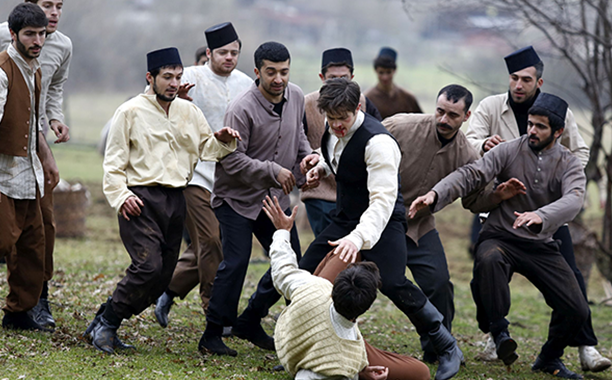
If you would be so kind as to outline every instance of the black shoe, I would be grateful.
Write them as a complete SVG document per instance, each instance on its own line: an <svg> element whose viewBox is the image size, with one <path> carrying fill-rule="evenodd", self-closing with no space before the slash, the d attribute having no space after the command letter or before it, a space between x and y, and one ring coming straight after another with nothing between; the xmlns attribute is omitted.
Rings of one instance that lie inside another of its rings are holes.
<svg viewBox="0 0 612 380"><path fill-rule="evenodd" d="M274 339L267 334L262 327L260 323L254 324L241 323L240 318L232 330L233 335L241 339L245 339L252 343L256 346L266 350L275 351Z"/></svg>
<svg viewBox="0 0 612 380"><path fill-rule="evenodd" d="M38 303L33 309L28 312L31 318L35 321L40 325L44 327L50 327L54 328L56 325L55 321L51 313L48 300L44 298L40 298Z"/></svg>
<svg viewBox="0 0 612 380"><path fill-rule="evenodd" d="M168 324L168 316L170 309L173 304L173 298L165 291L157 300L155 309L154 313L157 320L161 327L165 328Z"/></svg>
<svg viewBox="0 0 612 380"><path fill-rule="evenodd" d="M35 321L29 316L28 312L18 312L14 313L10 312L5 312L5 315L2 321L3 328L11 330L25 330L47 332L53 332L53 330L44 327L39 324Z"/></svg>
<svg viewBox="0 0 612 380"><path fill-rule="evenodd" d="M95 327L99 324L106 307L107 302L110 302L112 298L109 296L106 302L102 304L98 310L95 317L83 334L82 333L83 338L87 338L91 339L91 343L93 343L93 332ZM136 350L135 346L126 344L120 340L118 335L114 341L114 345L113 348L119 350L125 351L130 350Z"/></svg>
<svg viewBox="0 0 612 380"><path fill-rule="evenodd" d="M93 346L97 349L103 352L110 354L114 354L114 348L116 347L118 338L117 335L118 326L113 325L109 322L102 316L99 316L99 320L93 329L91 333L92 341Z"/></svg>
<svg viewBox="0 0 612 380"><path fill-rule="evenodd" d="M505 365L509 366L515 362L519 357L516 351L517 347L517 343L512 339L507 331L503 331L498 334L494 336L494 340L496 347L496 352L499 359L503 361Z"/></svg>
<svg viewBox="0 0 612 380"><path fill-rule="evenodd" d="M207 337L203 334L199 342L198 346L198 350L203 353L211 353L219 355L228 355L233 357L237 356L237 351L234 350L226 346L220 336Z"/></svg>
<svg viewBox="0 0 612 380"><path fill-rule="evenodd" d="M557 358L552 360L546 361L542 360L539 355L532 367L532 371L541 371L552 375L557 377L569 379L583 379L583 376L575 373L567 369L563 363L561 359Z"/></svg>
<svg viewBox="0 0 612 380"><path fill-rule="evenodd" d="M429 364L435 364L438 360L438 356L435 352L425 351L423 354L423 359L422 361Z"/></svg>
<svg viewBox="0 0 612 380"><path fill-rule="evenodd" d="M275 366L272 369L272 371L278 372L283 371L285 371L285 369L283 365L280 364Z"/></svg>

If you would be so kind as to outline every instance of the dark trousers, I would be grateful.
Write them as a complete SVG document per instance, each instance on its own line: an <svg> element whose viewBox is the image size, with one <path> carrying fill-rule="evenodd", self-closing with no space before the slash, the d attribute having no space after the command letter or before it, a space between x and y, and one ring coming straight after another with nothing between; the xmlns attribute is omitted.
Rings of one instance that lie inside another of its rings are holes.
<svg viewBox="0 0 612 380"><path fill-rule="evenodd" d="M118 284L112 296L112 305L116 315L122 319L127 319L133 315L139 314L157 300L169 285L178 259L186 210L185 202L182 188L167 188L159 186L143 187L130 187L130 190L143 201L141 216L130 216L129 222L119 215L119 228L121 238L132 262L126 271L126 275Z"/></svg>
<svg viewBox="0 0 612 380"><path fill-rule="evenodd" d="M336 203L320 199L306 199L304 202L309 222L314 235L316 238L331 222L330 212L336 208Z"/></svg>
<svg viewBox="0 0 612 380"><path fill-rule="evenodd" d="M226 202L214 210L220 225L223 250L223 260L219 266L213 285L210 301L206 316L207 322L220 326L233 326L236 320L239 300L250 259L252 247L252 235L256 237L265 250L268 251L276 228L262 210L256 220L245 218L233 210ZM280 294L276 291L273 285L269 268L259 281L256 291L250 298L247 310L251 317L260 319L266 316L270 307L280 298ZM297 231L295 224L291 231L291 245L300 260L301 253Z"/></svg>
<svg viewBox="0 0 612 380"><path fill-rule="evenodd" d="M543 243L534 242L507 236L507 234L497 234L495 235L481 236L476 252L476 260L474 266L474 279L472 283L472 292L477 308L477 319L481 330L495 335L507 328L509 323L506 318L510 308L510 293L509 282L515 272L522 274L540 290L546 302L559 316L558 324L550 325L548 339L539 355L545 360L559 358L563 353L564 348L568 346L579 330L574 327L583 325L589 314L588 307L578 284L569 266L560 253L557 242Z"/></svg>
<svg viewBox="0 0 612 380"><path fill-rule="evenodd" d="M443 324L450 333L455 312L454 305L454 288L451 281L444 249L440 240L438 232L434 229L423 236L418 240L418 245L414 243L412 239L406 236L407 254L407 265L411 271L415 281L430 301L444 317ZM433 347L429 345L429 339L426 338L421 341L423 350L433 352Z"/></svg>
<svg viewBox="0 0 612 380"><path fill-rule="evenodd" d="M53 210L53 188L45 181L44 196L40 199L40 204L42 215L45 234L45 260L44 281L48 281L52 278L53 272L53 256L55 241L55 236L56 229Z"/></svg>
<svg viewBox="0 0 612 380"><path fill-rule="evenodd" d="M37 189L36 198L23 200L11 198L0 192L0 257L6 257L7 273L7 281L9 290L3 310L7 312L16 313L30 310L37 304L42 290L44 271L44 257L45 251L44 230L40 204L40 194Z"/></svg>
<svg viewBox="0 0 612 380"><path fill-rule="evenodd" d="M404 223L392 219L388 223L377 244L370 250L361 250L362 260L374 262L378 267L381 275L382 285L381 292L386 296L403 312L408 316L420 310L428 300L423 292L405 277L406 259L407 255L405 237L406 228ZM329 245L327 241L334 241L347 235L355 228L356 223L343 223L333 218L332 222L311 244L299 263L299 267L313 273L319 264L331 250L333 247Z"/></svg>

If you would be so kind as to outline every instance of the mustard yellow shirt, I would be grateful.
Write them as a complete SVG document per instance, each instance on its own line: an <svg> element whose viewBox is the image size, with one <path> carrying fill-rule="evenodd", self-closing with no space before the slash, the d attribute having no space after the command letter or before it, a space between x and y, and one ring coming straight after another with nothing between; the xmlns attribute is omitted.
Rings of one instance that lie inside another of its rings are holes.
<svg viewBox="0 0 612 380"><path fill-rule="evenodd" d="M157 185L174 188L185 187L192 177L194 168L199 158L205 161L217 161L236 149L236 140L229 144L224 144L215 138L201 110L190 102L177 98L170 105L168 115L156 100L156 95L140 94L121 105L114 115L110 129L103 166L104 170L103 187L104 193L111 206L118 212L127 198L134 195L128 188L132 186L153 186Z"/></svg>

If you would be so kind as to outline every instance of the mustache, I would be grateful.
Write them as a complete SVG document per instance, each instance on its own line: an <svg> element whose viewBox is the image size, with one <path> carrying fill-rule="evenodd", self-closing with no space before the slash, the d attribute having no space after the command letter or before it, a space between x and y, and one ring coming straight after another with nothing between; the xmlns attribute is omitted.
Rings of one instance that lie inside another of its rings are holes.
<svg viewBox="0 0 612 380"><path fill-rule="evenodd" d="M442 127L447 129L451 129L453 128L449 125L445 123L436 123L437 128L438 127Z"/></svg>
<svg viewBox="0 0 612 380"><path fill-rule="evenodd" d="M529 139L531 139L539 141L541 140L535 135L531 135L530 134Z"/></svg>

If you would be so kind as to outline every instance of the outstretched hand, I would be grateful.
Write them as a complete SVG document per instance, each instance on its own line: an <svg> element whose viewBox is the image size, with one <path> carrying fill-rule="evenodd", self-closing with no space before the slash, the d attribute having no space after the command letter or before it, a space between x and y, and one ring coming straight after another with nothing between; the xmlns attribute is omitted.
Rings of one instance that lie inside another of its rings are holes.
<svg viewBox="0 0 612 380"><path fill-rule="evenodd" d="M193 97L192 99L188 94L189 90L195 86L195 84L187 83L183 83L179 85L178 93L178 97L189 101L193 101Z"/></svg>
<svg viewBox="0 0 612 380"><path fill-rule="evenodd" d="M300 164L300 168L302 175L306 175L309 170L310 170L318 164L320 158L318 154L314 153L308 155L303 158Z"/></svg>
<svg viewBox="0 0 612 380"><path fill-rule="evenodd" d="M242 140L238 131L233 129L229 127L224 127L218 131L214 133L215 138L220 141L227 144L231 143L234 139Z"/></svg>
<svg viewBox="0 0 612 380"><path fill-rule="evenodd" d="M528 212L520 213L515 211L514 214L517 218L513 224L513 228L515 229L519 228L524 225L528 227L535 225L542 224L543 222L539 215L534 212Z"/></svg>
<svg viewBox="0 0 612 380"><path fill-rule="evenodd" d="M278 230L282 229L286 230L290 230L292 228L297 214L298 206L294 207L290 216L287 216L282 209L276 196L274 196L274 201L267 195L263 202L263 209L266 214L272 222L276 229Z"/></svg>
<svg viewBox="0 0 612 380"><path fill-rule="evenodd" d="M409 216L411 219L415 217L418 212L424 208L429 206L434 203L437 194L433 191L429 191L428 193L415 199L412 203L409 209Z"/></svg>
<svg viewBox="0 0 612 380"><path fill-rule="evenodd" d="M512 178L507 181L502 183L497 186L492 195L494 203L498 203L507 200L519 194L526 195L526 187L521 181L516 178Z"/></svg>
<svg viewBox="0 0 612 380"><path fill-rule="evenodd" d="M328 244L336 247L332 252L339 255L339 259L347 263L355 263L359 250L352 241L346 238L344 238L334 241L328 241Z"/></svg>

